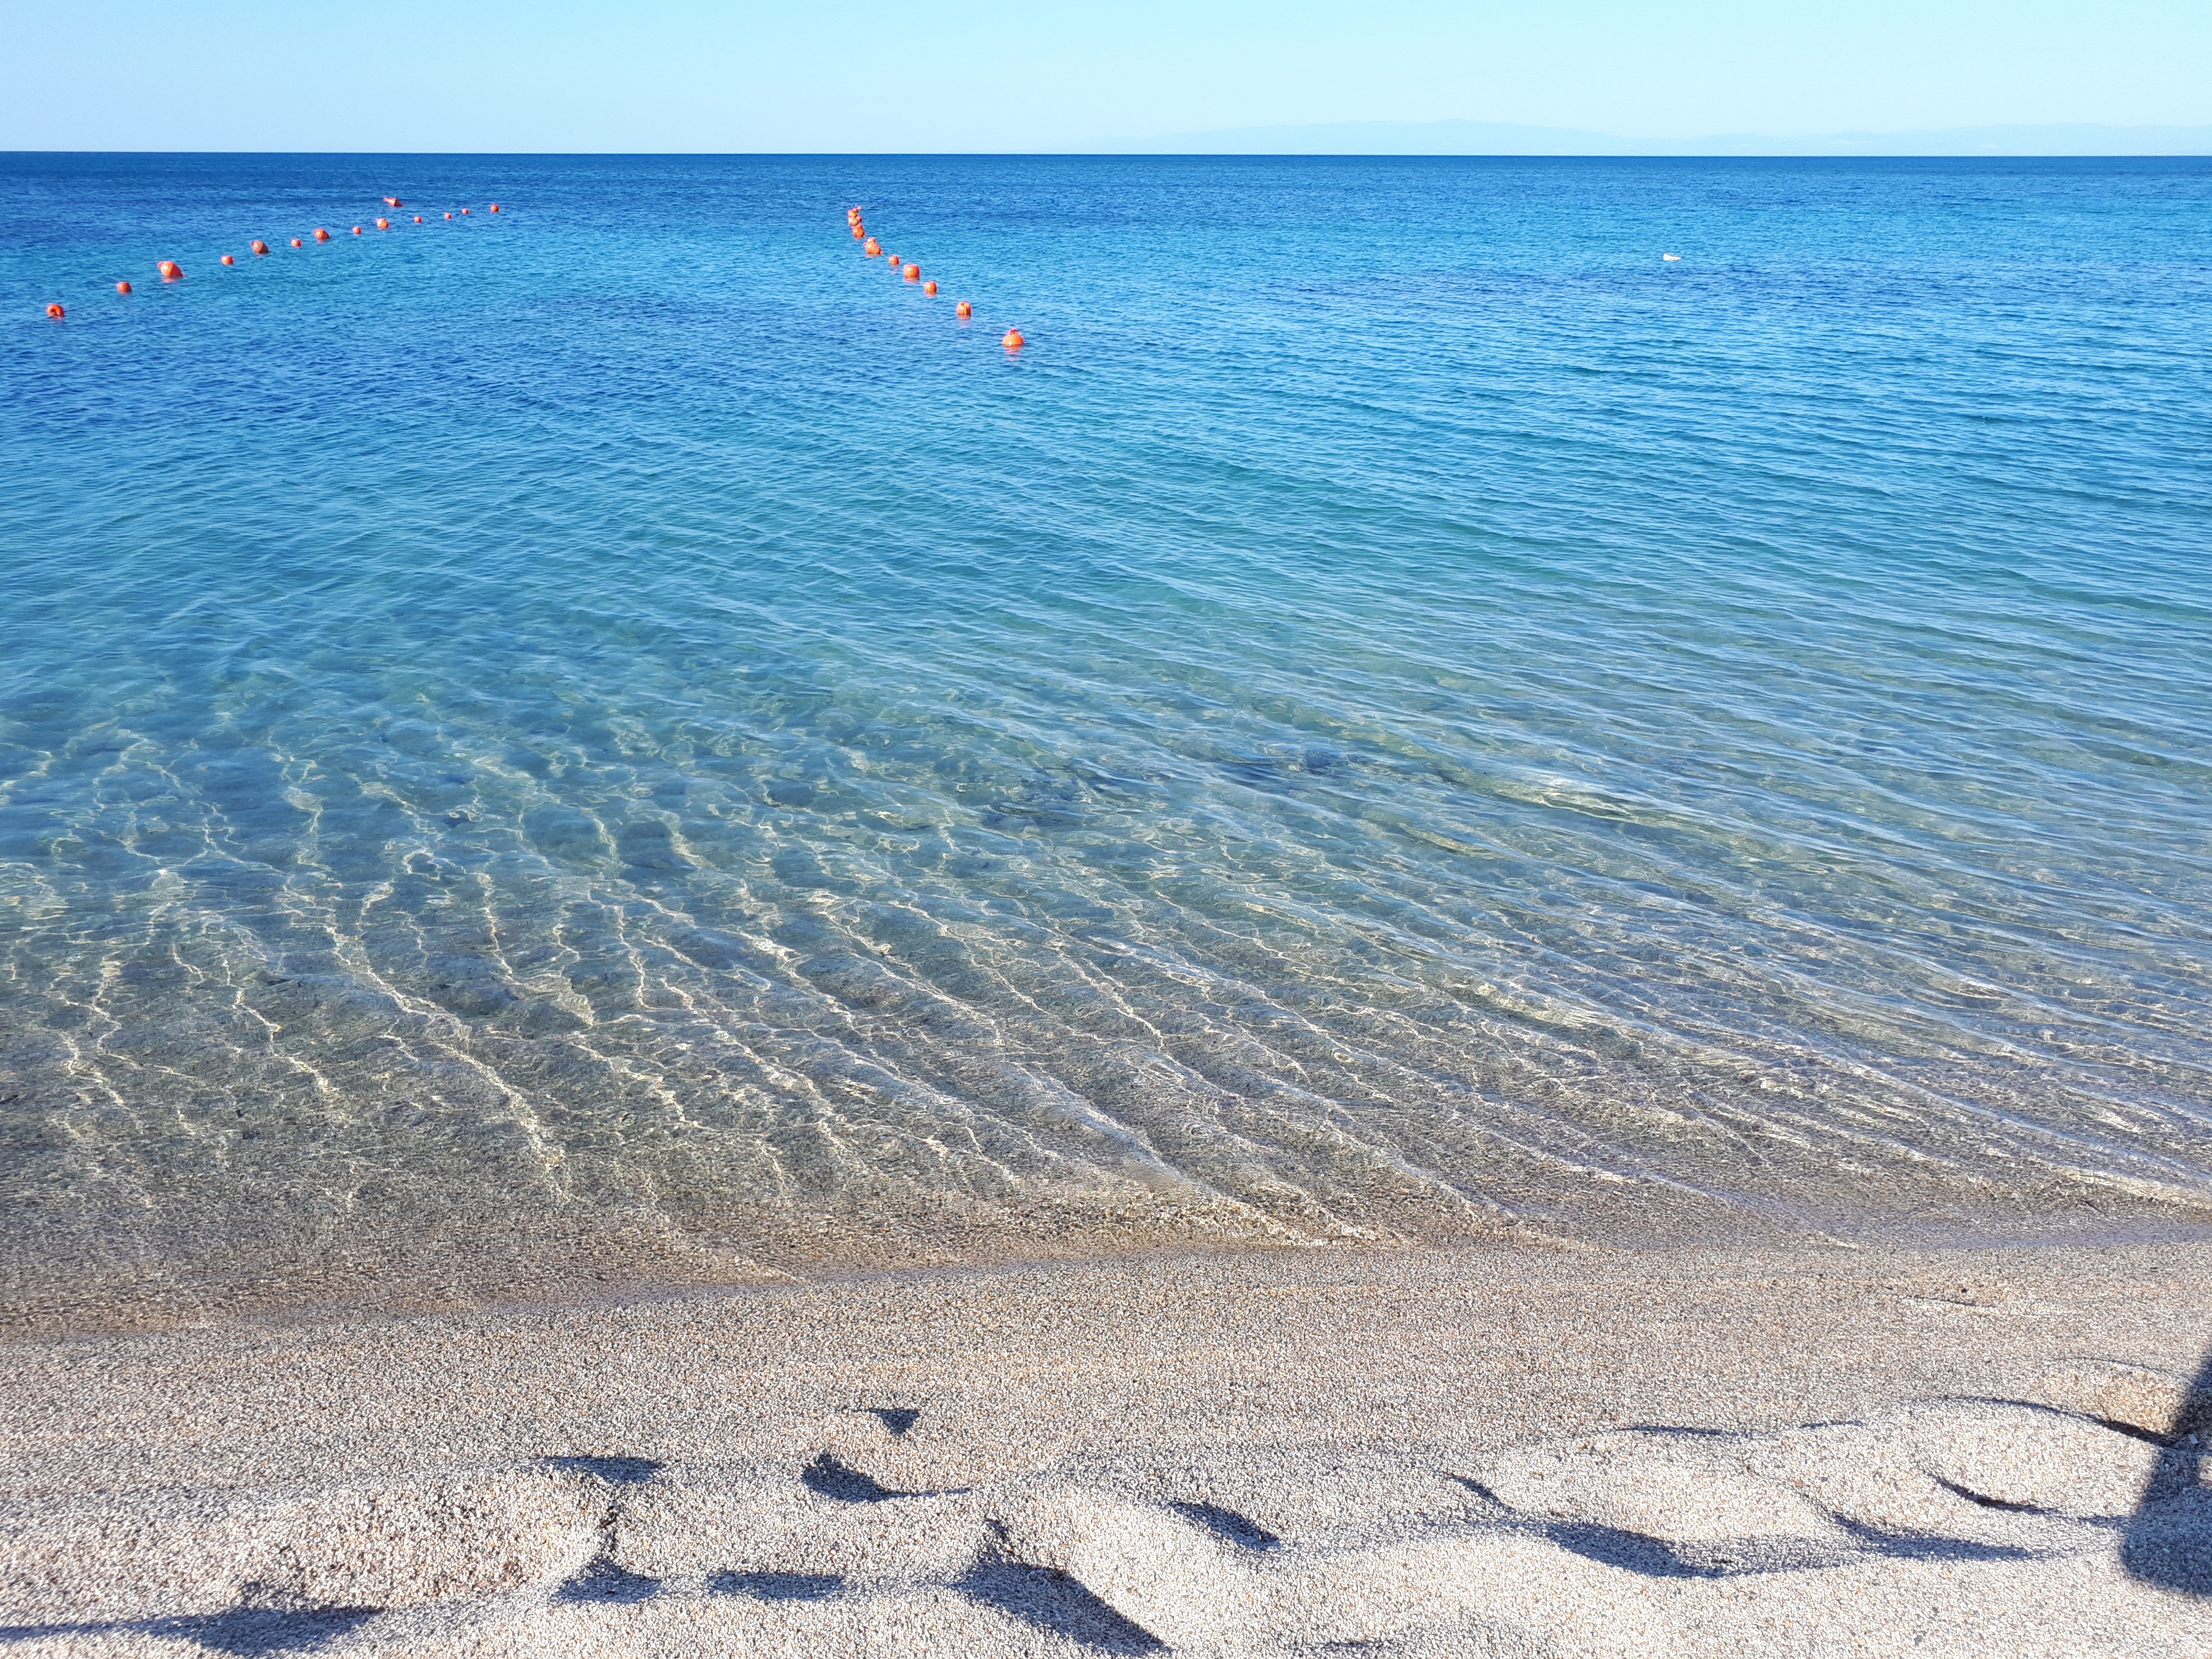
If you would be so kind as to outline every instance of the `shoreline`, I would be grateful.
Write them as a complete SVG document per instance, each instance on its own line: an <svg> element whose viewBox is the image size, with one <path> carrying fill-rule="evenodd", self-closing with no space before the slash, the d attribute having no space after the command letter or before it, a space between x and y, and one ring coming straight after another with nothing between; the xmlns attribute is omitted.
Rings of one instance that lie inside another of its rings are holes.
<svg viewBox="0 0 2212 1659"><path fill-rule="evenodd" d="M2201 1651L2212 1633L2212 1470L2180 1432L2211 1425L2212 1241L2045 1248L1220 1251L884 1273L684 1296L18 1341L9 1346L11 1422L0 1434L0 1617L17 1652L127 1654L247 1650L378 1654L1306 1652L1352 1640L1389 1653L1692 1653L1763 1644L1977 1652L2159 1654Z"/></svg>
<svg viewBox="0 0 2212 1659"><path fill-rule="evenodd" d="M2075 1194L2065 1202L1993 1201L1885 1211L1826 1203L1733 1202L1691 1211L1607 1194L1578 1211L1498 1209L1481 1227L1302 1231L1249 1217L1232 1225L1212 1213L1118 1217L1032 1210L955 1227L922 1225L899 1213L788 1217L778 1224L721 1228L653 1211L609 1210L309 1232L283 1246L265 1237L55 1268L27 1244L0 1255L0 1352L19 1343L110 1334L588 1306L620 1299L679 1297L732 1288L805 1285L881 1273L935 1273L1279 1251L1410 1254L1500 1249L1607 1255L1773 1249L2010 1249L2212 1242L2212 1223L2192 1207Z"/></svg>

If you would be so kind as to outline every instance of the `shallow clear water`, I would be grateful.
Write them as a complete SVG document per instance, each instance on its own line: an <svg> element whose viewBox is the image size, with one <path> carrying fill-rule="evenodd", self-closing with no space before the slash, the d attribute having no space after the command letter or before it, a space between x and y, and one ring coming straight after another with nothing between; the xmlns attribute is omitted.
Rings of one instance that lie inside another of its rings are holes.
<svg viewBox="0 0 2212 1659"><path fill-rule="evenodd" d="M223 1276L278 1301L427 1261L464 1293L508 1282L534 1238L599 1237L594 1271L651 1276L691 1254L931 1255L1178 1237L1455 1236L1513 1224L1607 1237L1782 1224L2037 1224L2057 1217L2203 1216L2212 1200L2211 162L13 157L2 161L6 611L0 682L0 1197L18 1302L52 1305ZM930 300L859 254L842 216L857 201L885 245L945 285ZM408 199L398 228L351 237L389 191Z"/></svg>

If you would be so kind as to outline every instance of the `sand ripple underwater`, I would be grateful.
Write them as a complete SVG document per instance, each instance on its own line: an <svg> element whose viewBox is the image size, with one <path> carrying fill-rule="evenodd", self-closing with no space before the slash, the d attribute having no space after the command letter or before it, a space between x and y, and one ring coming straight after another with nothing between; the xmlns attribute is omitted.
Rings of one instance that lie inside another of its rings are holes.
<svg viewBox="0 0 2212 1659"><path fill-rule="evenodd" d="M2212 162L14 156L4 161L6 650L0 656L0 1226L18 1305L59 1309L217 1281L263 1300L344 1295L392 1275L501 1289L556 1257L592 1275L741 1276L790 1259L937 1259L1165 1238L1335 1239L2203 1219L2212 1201ZM863 257L843 217L854 205L934 296Z"/></svg>

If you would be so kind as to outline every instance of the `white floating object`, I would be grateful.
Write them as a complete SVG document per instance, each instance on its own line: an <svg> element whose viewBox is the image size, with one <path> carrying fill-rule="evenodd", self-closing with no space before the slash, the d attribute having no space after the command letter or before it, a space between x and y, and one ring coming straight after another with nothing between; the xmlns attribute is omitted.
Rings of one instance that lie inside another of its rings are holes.
<svg viewBox="0 0 2212 1659"><path fill-rule="evenodd" d="M1662 254L1662 260L1668 261L1678 261L1683 257L1676 253L1668 252Z"/></svg>

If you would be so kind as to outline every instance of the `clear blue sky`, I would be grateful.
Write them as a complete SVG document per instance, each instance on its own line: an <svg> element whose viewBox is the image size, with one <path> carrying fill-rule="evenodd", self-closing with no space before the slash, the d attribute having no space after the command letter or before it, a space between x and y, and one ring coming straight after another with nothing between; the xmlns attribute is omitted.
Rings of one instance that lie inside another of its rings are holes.
<svg viewBox="0 0 2212 1659"><path fill-rule="evenodd" d="M1662 138L1745 131L1779 135L2021 123L2212 124L2212 0L1687 0L1641 5L1621 0L1120 0L1060 7L1002 0L806 0L780 7L691 0L9 0L0 32L0 148L663 151L1036 149L1230 127L1364 120L1518 122Z"/></svg>

